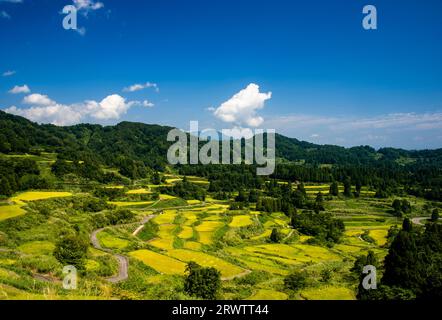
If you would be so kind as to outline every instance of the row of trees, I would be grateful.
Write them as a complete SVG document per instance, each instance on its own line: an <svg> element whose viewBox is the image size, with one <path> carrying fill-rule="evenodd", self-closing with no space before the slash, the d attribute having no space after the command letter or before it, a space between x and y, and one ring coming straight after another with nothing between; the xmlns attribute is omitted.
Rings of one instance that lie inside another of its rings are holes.
<svg viewBox="0 0 442 320"><path fill-rule="evenodd" d="M427 223L425 228L416 228L408 218L404 219L402 229L392 233L393 237L388 253L384 261L384 270L382 278L376 290L366 290L360 285L358 291L358 299L364 300L409 299L442 299L442 225L436 221ZM362 274L362 266L369 264L380 267L372 252L370 252L367 257L361 257L356 261L353 271L360 275L360 281L365 275Z"/></svg>
<svg viewBox="0 0 442 320"><path fill-rule="evenodd" d="M30 159L24 158L22 159L18 158L13 160L8 160L0 159L0 196L9 196L18 191L30 189L45 189L50 187L51 183L49 180L40 175L40 171L35 161Z"/></svg>

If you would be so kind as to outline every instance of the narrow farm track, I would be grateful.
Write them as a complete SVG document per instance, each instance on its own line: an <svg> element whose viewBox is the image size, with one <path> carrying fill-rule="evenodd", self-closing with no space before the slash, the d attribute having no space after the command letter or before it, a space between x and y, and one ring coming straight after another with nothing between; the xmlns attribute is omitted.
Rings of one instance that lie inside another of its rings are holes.
<svg viewBox="0 0 442 320"><path fill-rule="evenodd" d="M95 230L91 233L90 240L94 248L111 254L117 259L119 267L118 274L114 276L105 279L112 283L117 283L126 280L128 277L128 271L129 261L128 257L120 254L116 254L111 251L113 250L107 249L102 247L98 239L97 234L106 229L107 228L100 228ZM135 236L144 226L148 221L156 216L152 214L144 217L140 224L134 232L133 235ZM113 227L123 226L121 225L116 225Z"/></svg>
<svg viewBox="0 0 442 320"><path fill-rule="evenodd" d="M149 215L142 219L141 224L136 228L132 234L134 236L135 236L143 229L145 224L150 220L156 216L156 215L151 214L153 215Z"/></svg>
<svg viewBox="0 0 442 320"><path fill-rule="evenodd" d="M245 271L239 274L233 276L227 277L222 277L221 280L224 281L232 280L236 278L240 278L247 275L251 273L251 270L247 269L245 269Z"/></svg>
<svg viewBox="0 0 442 320"><path fill-rule="evenodd" d="M426 224L421 222L423 221L426 221L432 219L429 217L414 217L416 218L412 218L412 220L411 220L413 224L424 226ZM439 220L442 220L442 218L439 218Z"/></svg>

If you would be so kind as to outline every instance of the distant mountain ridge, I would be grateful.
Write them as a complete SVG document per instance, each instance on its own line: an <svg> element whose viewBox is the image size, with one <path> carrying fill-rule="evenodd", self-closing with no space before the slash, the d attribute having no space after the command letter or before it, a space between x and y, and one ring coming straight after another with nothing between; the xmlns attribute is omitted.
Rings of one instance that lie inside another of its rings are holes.
<svg viewBox="0 0 442 320"><path fill-rule="evenodd" d="M0 153L23 153L37 150L57 152L68 160L88 156L97 158L105 163L113 163L122 157L126 157L141 161L152 167L163 167L166 163L167 150L172 143L167 141L167 133L174 127L131 122L124 122L111 126L104 126L96 124L80 124L72 126L63 127L47 124L38 124L21 117L0 111ZM353 165L367 165L382 162L401 166L430 163L433 165L442 163L442 149L412 151L393 148L382 148L378 150L368 146L361 146L349 148L333 145L319 145L276 134L276 157L285 161L310 164Z"/></svg>

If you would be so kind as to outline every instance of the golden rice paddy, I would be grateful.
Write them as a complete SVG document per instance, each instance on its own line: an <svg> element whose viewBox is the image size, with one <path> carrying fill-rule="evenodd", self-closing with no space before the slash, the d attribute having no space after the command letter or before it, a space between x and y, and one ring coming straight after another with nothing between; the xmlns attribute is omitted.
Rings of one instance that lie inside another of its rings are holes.
<svg viewBox="0 0 442 320"><path fill-rule="evenodd" d="M141 261L145 264L151 267L157 271L164 274L184 274L186 266L186 263L175 259L171 257L160 254L152 251L143 249L144 250L139 250L130 252L129 255Z"/></svg>

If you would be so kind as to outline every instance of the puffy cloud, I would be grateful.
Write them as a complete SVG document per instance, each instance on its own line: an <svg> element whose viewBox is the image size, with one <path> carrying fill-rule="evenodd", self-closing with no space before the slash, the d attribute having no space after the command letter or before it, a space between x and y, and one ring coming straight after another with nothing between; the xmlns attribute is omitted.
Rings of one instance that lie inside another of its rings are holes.
<svg viewBox="0 0 442 320"><path fill-rule="evenodd" d="M81 114L68 106L57 104L47 106L34 106L30 108L26 109L22 109L12 106L3 111L24 117L30 120L42 123L50 123L61 126L66 125L70 125L75 124L79 122L81 118Z"/></svg>
<svg viewBox="0 0 442 320"><path fill-rule="evenodd" d="M57 103L56 102L50 99L49 99L47 95L44 95L36 93L27 96L23 99L23 103L31 105L44 106L54 105Z"/></svg>
<svg viewBox="0 0 442 320"><path fill-rule="evenodd" d="M142 106L145 107L149 107L147 108L154 107L154 104L151 102L147 100L143 100L145 101L142 101Z"/></svg>
<svg viewBox="0 0 442 320"><path fill-rule="evenodd" d="M100 9L104 7L104 4L101 2L96 2L93 0L73 0L74 5L77 9L79 11L83 11L86 15L89 11L93 10L92 11Z"/></svg>
<svg viewBox="0 0 442 320"><path fill-rule="evenodd" d="M148 100L141 102L133 101L129 101L117 94L113 94L106 97L100 101L89 100L79 103L68 105L58 103L45 95L35 93L25 97L22 102L31 106L28 108L19 108L12 106L4 110L7 112L25 117L33 121L41 123L50 123L61 126L77 124L88 117L99 120L105 120L118 119L128 111L133 106L139 105L143 106L149 104Z"/></svg>
<svg viewBox="0 0 442 320"><path fill-rule="evenodd" d="M9 70L4 72L3 72L2 76L5 77L11 76L15 74L16 72L17 71Z"/></svg>
<svg viewBox="0 0 442 320"><path fill-rule="evenodd" d="M31 92L30 91L29 87L26 84L22 86L14 86L11 90L7 91L12 94L27 93Z"/></svg>
<svg viewBox="0 0 442 320"><path fill-rule="evenodd" d="M251 83L244 89L235 94L233 97L223 103L214 111L214 115L225 122L234 123L238 125L246 125L252 127L259 127L264 121L264 119L256 114L257 110L262 109L264 106L265 101L271 99L272 94L271 92L265 93L260 93L258 85Z"/></svg>
<svg viewBox="0 0 442 320"><path fill-rule="evenodd" d="M133 104L132 102L126 103L126 99L116 94L106 96L101 102L98 102L91 100L85 102L85 109L92 117L100 120L115 119L119 119L121 115L125 114L127 111Z"/></svg>
<svg viewBox="0 0 442 320"><path fill-rule="evenodd" d="M128 92L133 92L141 90L148 88L154 88L156 92L159 92L159 88L157 84L155 83L147 82L143 84L135 84L130 86L123 89L123 91Z"/></svg>

